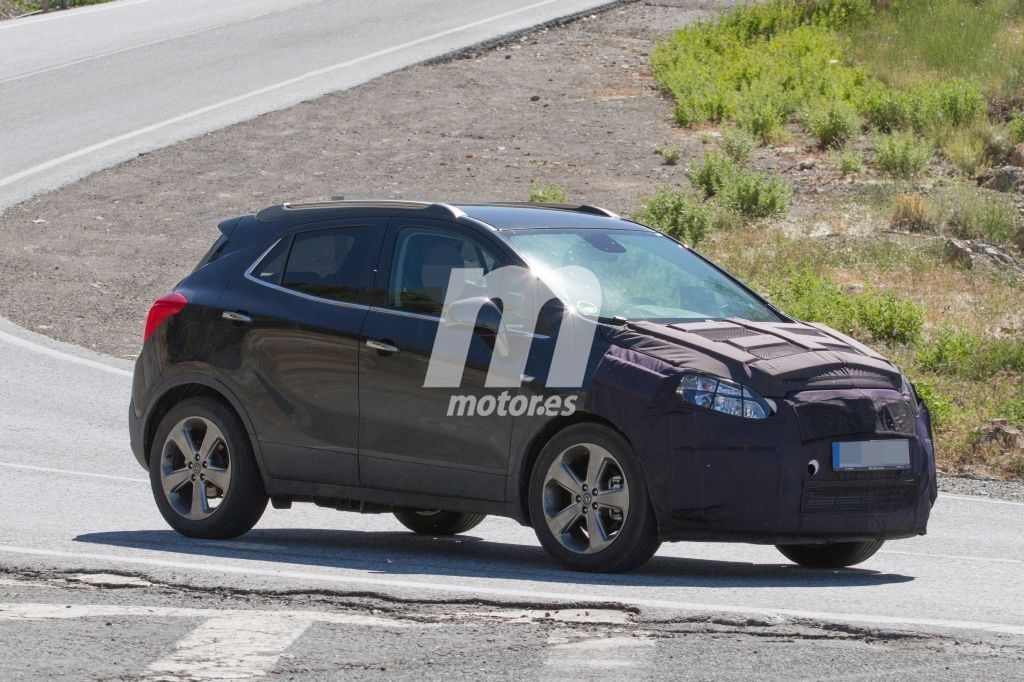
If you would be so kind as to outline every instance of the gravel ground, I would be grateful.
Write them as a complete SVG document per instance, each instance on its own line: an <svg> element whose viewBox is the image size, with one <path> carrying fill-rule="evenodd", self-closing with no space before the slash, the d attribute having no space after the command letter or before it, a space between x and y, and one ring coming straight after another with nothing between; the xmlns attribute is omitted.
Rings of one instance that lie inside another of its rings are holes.
<svg viewBox="0 0 1024 682"><path fill-rule="evenodd" d="M626 609L524 605L504 607L484 602L446 603L398 602L364 594L208 591L109 574L32 574L0 572L0 636L6 644L0 674L4 680L28 680L69 676L78 679L197 679L214 672L242 677L254 672L281 679L418 679L446 676L497 679L560 679L598 676L602 679L789 679L854 676L926 679L958 673L989 679L1013 679L1024 659L1013 638L894 632L844 626L742 619L666 617ZM289 620L308 620L308 626L289 643ZM250 631L260 644L247 639Z"/></svg>
<svg viewBox="0 0 1024 682"><path fill-rule="evenodd" d="M940 475L938 480L940 492L951 494L986 497L1013 502L1024 503L1024 482L1016 481L1003 481L983 478L950 476Z"/></svg>

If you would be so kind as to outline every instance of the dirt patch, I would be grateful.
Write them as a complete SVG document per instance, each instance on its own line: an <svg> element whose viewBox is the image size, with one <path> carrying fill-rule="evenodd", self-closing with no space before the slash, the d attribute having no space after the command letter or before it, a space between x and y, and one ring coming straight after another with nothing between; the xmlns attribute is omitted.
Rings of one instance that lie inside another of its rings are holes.
<svg viewBox="0 0 1024 682"><path fill-rule="evenodd" d="M647 55L655 36L718 10L721 2L630 4L559 28L543 29L472 57L406 69L365 84L138 157L79 182L9 209L0 220L0 313L30 329L119 357L137 354L148 304L187 274L216 237L216 224L222 219L284 201L334 196L446 200L525 200L532 182L564 184L572 200L587 201L626 213L657 183L682 178L682 169L663 167L652 149L667 144L683 146L691 157L699 154L701 142L671 124L671 105L654 87Z"/></svg>

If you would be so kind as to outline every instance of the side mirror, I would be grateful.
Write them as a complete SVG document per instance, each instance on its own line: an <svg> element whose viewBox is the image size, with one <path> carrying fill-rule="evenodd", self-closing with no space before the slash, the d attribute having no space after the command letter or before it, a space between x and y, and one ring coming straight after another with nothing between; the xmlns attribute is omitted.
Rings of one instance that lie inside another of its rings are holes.
<svg viewBox="0 0 1024 682"><path fill-rule="evenodd" d="M502 310L494 300L486 297L481 296L458 300L445 306L444 323L451 327L469 327L476 331L495 335L495 350L504 357L508 354L509 349L502 320Z"/></svg>

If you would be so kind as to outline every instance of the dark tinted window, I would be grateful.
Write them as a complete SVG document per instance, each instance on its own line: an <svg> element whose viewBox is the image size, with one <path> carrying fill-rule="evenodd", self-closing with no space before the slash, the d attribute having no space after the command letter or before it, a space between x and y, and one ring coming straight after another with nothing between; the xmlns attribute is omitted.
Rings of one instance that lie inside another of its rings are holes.
<svg viewBox="0 0 1024 682"><path fill-rule="evenodd" d="M405 228L399 234L395 248L389 292L389 306L413 312L435 315L441 314L452 268L482 269L485 274L495 267L495 257L476 242L453 233L417 228Z"/></svg>
<svg viewBox="0 0 1024 682"><path fill-rule="evenodd" d="M363 303L367 302L371 276L377 260L379 244L379 230L373 227L348 227L306 232L295 235L282 282L282 286L315 296L341 301Z"/></svg>
<svg viewBox="0 0 1024 682"><path fill-rule="evenodd" d="M280 240L252 271L252 276L262 281L279 284L281 279L291 240L289 236Z"/></svg>

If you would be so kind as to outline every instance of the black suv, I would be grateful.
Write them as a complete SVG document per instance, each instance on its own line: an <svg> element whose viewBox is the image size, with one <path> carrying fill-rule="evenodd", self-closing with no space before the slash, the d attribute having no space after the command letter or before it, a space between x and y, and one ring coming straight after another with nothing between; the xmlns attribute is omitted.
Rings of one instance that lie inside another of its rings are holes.
<svg viewBox="0 0 1024 682"><path fill-rule="evenodd" d="M491 513L532 525L543 547L571 569L625 571L647 561L663 540L711 540L775 544L785 556L802 565L828 567L853 565L873 555L885 540L924 534L936 491L929 413L900 369L857 341L822 325L796 322L692 249L648 228L592 206L492 204L451 205L401 201L333 201L282 205L220 223L221 236L193 272L151 308L135 373L129 418L133 452L150 474L155 501L170 526L189 537L226 538L246 533L259 519L268 500L278 509L300 501L357 512L390 512L415 533L452 534L467 531Z"/></svg>

